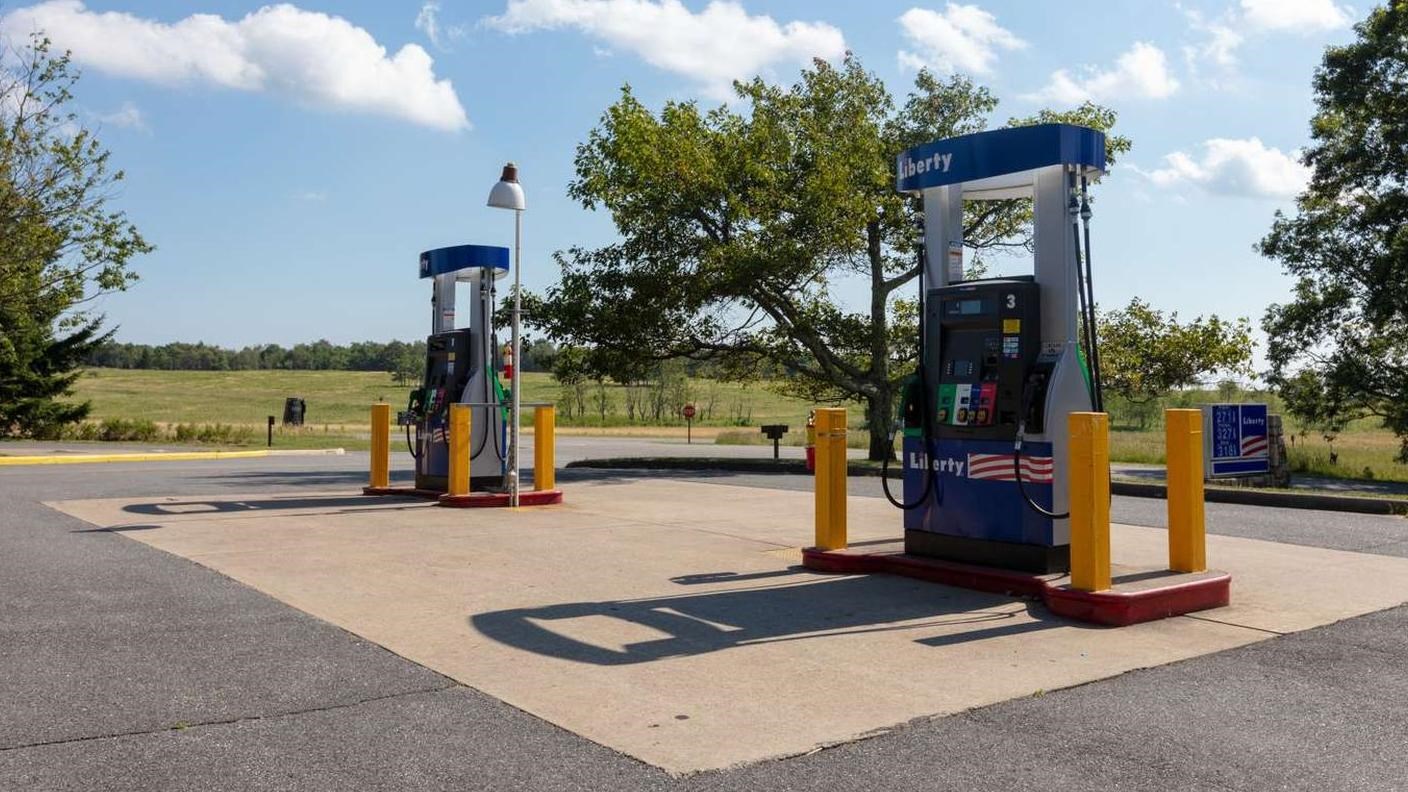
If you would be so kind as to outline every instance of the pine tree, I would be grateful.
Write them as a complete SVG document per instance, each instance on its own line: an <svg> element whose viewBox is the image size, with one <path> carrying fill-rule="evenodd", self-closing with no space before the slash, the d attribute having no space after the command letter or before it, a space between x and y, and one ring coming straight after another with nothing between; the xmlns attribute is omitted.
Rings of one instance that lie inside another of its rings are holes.
<svg viewBox="0 0 1408 792"><path fill-rule="evenodd" d="M136 277L128 268L129 259L152 249L121 211L111 211L106 205L122 173L109 168L109 154L68 108L77 77L67 56L51 55L48 40L36 33L22 46L0 52L0 435L51 435L60 425L84 418L89 406L65 401L85 356L109 336L101 331L102 317L87 311L90 301L101 294L126 288Z"/></svg>

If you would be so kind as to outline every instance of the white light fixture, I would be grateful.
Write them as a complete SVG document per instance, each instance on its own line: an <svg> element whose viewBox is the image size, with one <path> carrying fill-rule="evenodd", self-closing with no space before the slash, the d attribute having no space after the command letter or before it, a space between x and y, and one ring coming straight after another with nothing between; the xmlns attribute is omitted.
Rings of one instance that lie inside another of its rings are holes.
<svg viewBox="0 0 1408 792"><path fill-rule="evenodd" d="M495 184L490 193L487 203L488 207L521 211L527 209L523 190L518 181L516 164L509 162L503 169L500 181Z"/></svg>
<svg viewBox="0 0 1408 792"><path fill-rule="evenodd" d="M511 379L510 442L508 468L508 483L510 495L510 506L516 509L519 505L519 491L521 391L520 383L522 364L520 345L521 307L521 221L526 205L523 189L518 181L516 164L509 162L504 167L500 179L492 188L487 201L488 207L513 210L515 218L514 273L514 296L512 312L512 325L511 346L514 364Z"/></svg>

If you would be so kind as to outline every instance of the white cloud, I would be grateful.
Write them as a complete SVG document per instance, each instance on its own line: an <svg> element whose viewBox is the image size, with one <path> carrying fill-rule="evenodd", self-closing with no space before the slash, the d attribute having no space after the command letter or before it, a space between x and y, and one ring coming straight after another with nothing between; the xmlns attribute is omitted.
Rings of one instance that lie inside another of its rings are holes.
<svg viewBox="0 0 1408 792"><path fill-rule="evenodd" d="M750 79L779 62L806 63L816 57L830 60L842 57L846 48L841 31L826 23L793 21L782 25L766 15L749 15L736 0L712 0L698 13L692 12L678 0L510 0L503 14L483 20L487 25L515 35L543 29L573 28L602 41L614 49L632 52L653 66L692 78L712 97L729 98L733 79Z"/></svg>
<svg viewBox="0 0 1408 792"><path fill-rule="evenodd" d="M1225 78L1236 80L1237 52L1249 35L1283 32L1306 34L1329 31L1347 26L1352 20L1352 9L1337 5L1331 0L1241 0L1239 3L1225 9L1214 18L1205 17L1201 11L1175 3L1188 20L1190 27L1199 37L1200 41L1182 48L1190 71L1195 77L1203 64L1210 64Z"/></svg>
<svg viewBox="0 0 1408 792"><path fill-rule="evenodd" d="M439 0L424 0L415 20L415 27L424 33L434 47L443 51L449 50L451 42L456 41L464 37L466 31L463 25L442 26L439 17L441 6Z"/></svg>
<svg viewBox="0 0 1408 792"><path fill-rule="evenodd" d="M102 124L122 128L132 129L140 131L149 131L149 127L140 109L132 101L125 101L119 108L109 113L96 113L92 116Z"/></svg>
<svg viewBox="0 0 1408 792"><path fill-rule="evenodd" d="M1043 100L1066 104L1074 104L1088 100L1095 101L1138 98L1155 99L1167 98L1178 90L1179 83L1169 70L1165 53L1155 45L1137 41L1130 49L1118 57L1113 68L1107 69L1087 67L1082 75L1074 76L1064 68L1053 73L1047 85L1039 91L1023 98L1035 100Z"/></svg>
<svg viewBox="0 0 1408 792"><path fill-rule="evenodd" d="M1293 197L1303 190L1309 178L1310 169L1300 163L1295 152L1284 153L1278 149L1265 146L1258 137L1245 139L1214 138L1204 142L1202 157L1198 159L1182 151L1176 151L1165 156L1165 167L1146 172L1132 166L1131 169L1145 176L1157 186L1167 187L1189 184L1198 186L1213 194L1249 197L1283 199Z"/></svg>
<svg viewBox="0 0 1408 792"><path fill-rule="evenodd" d="M904 36L915 51L901 50L898 55L901 65L917 69L926 67L942 73L961 71L981 75L991 73L998 49L1014 50L1026 47L1026 42L1000 26L992 14L976 6L948 3L944 13L922 8L911 8L898 18Z"/></svg>
<svg viewBox="0 0 1408 792"><path fill-rule="evenodd" d="M1184 53L1191 69L1195 71L1199 62L1208 61L1224 70L1231 70L1237 63L1237 51L1245 40L1244 35L1237 29L1240 24L1234 13L1228 12L1213 20L1207 20L1197 9L1182 9L1192 29L1202 35L1202 42L1184 47Z"/></svg>
<svg viewBox="0 0 1408 792"><path fill-rule="evenodd" d="M1242 13L1247 23L1255 28L1267 30L1288 30L1304 32L1333 30L1347 26L1352 20L1351 9L1334 4L1333 0L1241 0L1240 5Z"/></svg>
<svg viewBox="0 0 1408 792"><path fill-rule="evenodd" d="M78 63L108 74L166 84L209 84L243 91L263 91L283 95L307 105L400 118L440 130L468 129L469 121L450 81L435 79L430 56L420 45L408 44L391 56L367 31L339 17L303 10L288 4L265 6L234 22L212 14L195 14L170 24L122 12L90 12L81 0L51 0L8 12L0 22L10 32L43 30L59 49L70 49Z"/></svg>

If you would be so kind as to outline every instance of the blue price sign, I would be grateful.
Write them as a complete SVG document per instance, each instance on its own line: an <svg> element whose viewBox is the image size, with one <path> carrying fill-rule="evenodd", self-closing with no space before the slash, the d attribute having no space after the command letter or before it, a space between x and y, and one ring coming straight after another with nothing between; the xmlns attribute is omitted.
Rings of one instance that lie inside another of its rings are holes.
<svg viewBox="0 0 1408 792"><path fill-rule="evenodd" d="M1255 475L1269 473L1269 445L1267 404L1223 404L1204 406L1205 428L1207 435L1208 469L1211 477Z"/></svg>

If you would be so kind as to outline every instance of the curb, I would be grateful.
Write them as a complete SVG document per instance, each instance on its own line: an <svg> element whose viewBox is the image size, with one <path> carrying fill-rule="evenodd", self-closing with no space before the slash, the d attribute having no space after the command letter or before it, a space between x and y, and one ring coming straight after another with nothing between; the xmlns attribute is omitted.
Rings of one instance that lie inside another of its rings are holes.
<svg viewBox="0 0 1408 792"><path fill-rule="evenodd" d="M1205 486L1205 502L1381 515L1408 515L1408 500L1390 498L1340 495L1290 491L1282 492ZM668 457L648 458L637 457L577 460L567 464L567 468L717 471L778 474L807 474L804 460L792 460ZM1111 484L1111 494L1133 497L1166 499L1166 487L1162 485L1114 480ZM876 467L851 463L848 467L848 476L880 477L880 470ZM900 470L892 468L888 477L894 479L901 478Z"/></svg>
<svg viewBox="0 0 1408 792"><path fill-rule="evenodd" d="M1389 498L1327 494L1312 492L1285 492L1204 486L1204 502L1285 508L1333 511L1378 515L1408 515L1408 500ZM1161 499L1166 499L1166 485L1119 481L1111 481L1111 494Z"/></svg>
<svg viewBox="0 0 1408 792"><path fill-rule="evenodd" d="M157 462L257 458L277 456L311 456L340 455L346 452L341 448L334 449L286 450L222 451L171 452L99 454L51 455L0 457L0 467L9 466L115 463L130 462Z"/></svg>

